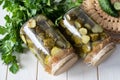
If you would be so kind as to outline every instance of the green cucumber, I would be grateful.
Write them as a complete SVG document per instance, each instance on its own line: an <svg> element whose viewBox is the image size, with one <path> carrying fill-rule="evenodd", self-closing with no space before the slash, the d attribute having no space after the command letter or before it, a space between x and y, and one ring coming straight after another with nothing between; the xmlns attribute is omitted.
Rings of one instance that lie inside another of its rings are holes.
<svg viewBox="0 0 120 80"><path fill-rule="evenodd" d="M120 2L115 2L114 5L115 10L116 10L120 11Z"/></svg>
<svg viewBox="0 0 120 80"><path fill-rule="evenodd" d="M117 17L119 16L118 12L116 11L112 5L110 0L98 0L99 2L99 4L103 11L104 11L108 14L112 16Z"/></svg>

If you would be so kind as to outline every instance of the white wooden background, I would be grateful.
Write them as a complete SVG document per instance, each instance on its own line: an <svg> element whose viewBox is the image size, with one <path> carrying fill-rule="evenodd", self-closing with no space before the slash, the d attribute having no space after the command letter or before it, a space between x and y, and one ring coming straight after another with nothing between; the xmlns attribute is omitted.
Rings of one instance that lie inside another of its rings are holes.
<svg viewBox="0 0 120 80"><path fill-rule="evenodd" d="M13 74L10 72L9 71L8 66L4 65L2 61L0 59L0 80L120 80L120 45L117 45L117 47L113 55L98 67L95 67L89 66L83 63L79 60L76 65L73 66L70 70L65 73L62 74L58 76L51 76L49 75L45 72L44 71L41 65L40 64L31 52L29 52L29 51L25 53L20 55L20 63L22 66L22 67L18 73L17 74ZM4 25L5 24L4 17L6 14L7 13L3 10L2 9L0 5L0 25Z"/></svg>

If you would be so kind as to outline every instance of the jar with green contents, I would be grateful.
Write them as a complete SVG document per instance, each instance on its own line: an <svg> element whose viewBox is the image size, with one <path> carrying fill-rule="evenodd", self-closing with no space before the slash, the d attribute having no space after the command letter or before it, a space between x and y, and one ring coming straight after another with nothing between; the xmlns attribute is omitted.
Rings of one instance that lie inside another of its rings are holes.
<svg viewBox="0 0 120 80"><path fill-rule="evenodd" d="M37 16L32 18L24 24L22 28L21 29L20 33L21 37L24 42L34 54L38 59L41 63L47 72L54 75L57 75L64 72L68 69L78 60L78 56L74 53L73 47L71 45L59 31L54 25L52 21L48 19L43 15L39 15Z"/></svg>
<svg viewBox="0 0 120 80"><path fill-rule="evenodd" d="M99 64L110 55L115 47L115 45L112 41L111 43L111 38L105 33L102 27L97 24L89 17L88 16L80 7L76 7L78 8L74 8L70 10L65 14L63 18L60 22L60 25L62 26L59 27L61 31L62 31L64 35L71 43L74 47L76 51L81 58L83 58L85 63L88 63L92 65L96 65L97 66ZM63 31L64 29L64 33Z"/></svg>

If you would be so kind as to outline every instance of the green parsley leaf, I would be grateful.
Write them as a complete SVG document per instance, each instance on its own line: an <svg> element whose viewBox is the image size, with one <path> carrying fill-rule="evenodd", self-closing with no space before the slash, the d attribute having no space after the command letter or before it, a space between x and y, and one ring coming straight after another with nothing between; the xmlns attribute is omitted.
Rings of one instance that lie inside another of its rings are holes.
<svg viewBox="0 0 120 80"><path fill-rule="evenodd" d="M6 31L7 31L5 27L0 26L0 34L2 35L6 33Z"/></svg>
<svg viewBox="0 0 120 80"><path fill-rule="evenodd" d="M19 69L19 65L17 63L13 63L10 68L9 70L13 73L16 74L17 73Z"/></svg>
<svg viewBox="0 0 120 80"><path fill-rule="evenodd" d="M11 65L10 70L12 73L16 73L19 69L18 60L16 59L15 52L20 53L22 53L24 48L23 45L22 47L23 42L20 37L20 29L25 22L32 17L39 14L43 14L45 15L55 23L57 27L59 21L66 12L73 7L78 6L80 5L83 0L74 0L76 1L70 0L0 0L0 6L1 4L3 5L3 9L5 9L12 15L6 15L5 17L6 23L4 27L0 26L0 34L5 35L5 37L4 38L0 40L0 52L2 56L2 61L3 59L4 63Z"/></svg>

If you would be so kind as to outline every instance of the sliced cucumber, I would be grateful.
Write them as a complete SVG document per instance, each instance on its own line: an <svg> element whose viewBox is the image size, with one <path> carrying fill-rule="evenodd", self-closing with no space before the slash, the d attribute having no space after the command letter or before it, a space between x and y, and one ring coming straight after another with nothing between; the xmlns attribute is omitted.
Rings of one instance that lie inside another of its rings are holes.
<svg viewBox="0 0 120 80"><path fill-rule="evenodd" d="M120 10L120 2L115 2L114 5L115 10Z"/></svg>
<svg viewBox="0 0 120 80"><path fill-rule="evenodd" d="M112 16L117 17L119 16L118 12L115 10L110 1L111 0L98 0L101 8L102 8L102 10L106 12L108 14Z"/></svg>
<svg viewBox="0 0 120 80"><path fill-rule="evenodd" d="M85 28L80 28L79 31L82 35L86 35L87 33L87 29Z"/></svg>

